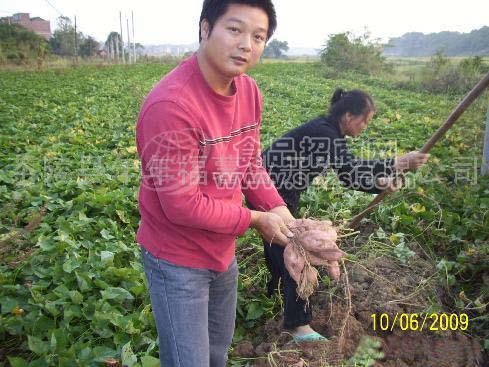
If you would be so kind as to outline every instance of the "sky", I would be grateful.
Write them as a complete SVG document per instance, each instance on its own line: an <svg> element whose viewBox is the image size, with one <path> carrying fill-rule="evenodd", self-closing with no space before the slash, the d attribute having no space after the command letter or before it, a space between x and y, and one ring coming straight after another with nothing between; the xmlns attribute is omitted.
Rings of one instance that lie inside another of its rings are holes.
<svg viewBox="0 0 489 367"><path fill-rule="evenodd" d="M468 32L489 25L489 0L401 0L337 0L333 1L319 0L274 0L279 25L273 38L283 41L287 41L290 47L320 48L331 34L350 31L357 35L363 34L366 28L371 34L372 38L384 41L413 31L427 33L446 31ZM198 24L203 0L139 0L135 1L123 0L84 0L80 1L58 0L1 0L0 5L0 17L19 12L26 12L51 21L51 30L56 28L56 18L61 14L73 18L76 14L78 27L84 34L93 36L100 41L105 40L111 31L119 31L119 11L122 12L124 38L126 35L126 17L131 21L131 11L134 12L135 41L145 45L154 44L188 44L198 42Z"/></svg>

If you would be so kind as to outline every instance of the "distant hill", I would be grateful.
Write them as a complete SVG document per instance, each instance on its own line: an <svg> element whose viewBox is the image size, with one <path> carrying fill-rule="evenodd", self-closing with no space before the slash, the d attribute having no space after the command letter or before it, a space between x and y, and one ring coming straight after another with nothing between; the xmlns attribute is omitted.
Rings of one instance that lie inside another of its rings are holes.
<svg viewBox="0 0 489 367"><path fill-rule="evenodd" d="M482 56L489 55L489 27L485 26L477 30L474 30L469 33L452 32L446 31L437 33L425 34L416 32L407 33L400 37L396 38L391 38L384 49L384 56L430 56L436 53L437 50L442 49L447 56L473 56L477 55Z"/></svg>

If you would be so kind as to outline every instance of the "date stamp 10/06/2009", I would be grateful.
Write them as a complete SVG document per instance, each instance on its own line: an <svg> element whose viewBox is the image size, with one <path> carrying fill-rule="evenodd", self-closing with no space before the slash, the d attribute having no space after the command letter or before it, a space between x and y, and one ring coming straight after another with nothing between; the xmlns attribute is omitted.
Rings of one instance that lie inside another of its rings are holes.
<svg viewBox="0 0 489 367"><path fill-rule="evenodd" d="M371 315L373 331L392 331L395 329L399 329L402 331L449 331L447 330L455 331L459 330L463 331L467 330L469 323L469 319L468 315L464 313L459 314L451 313L398 313L391 315L385 313Z"/></svg>

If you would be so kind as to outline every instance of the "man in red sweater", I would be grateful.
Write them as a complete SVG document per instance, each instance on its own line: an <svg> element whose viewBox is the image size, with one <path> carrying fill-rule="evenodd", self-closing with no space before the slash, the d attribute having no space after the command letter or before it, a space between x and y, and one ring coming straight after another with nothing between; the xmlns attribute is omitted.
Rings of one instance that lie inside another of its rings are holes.
<svg viewBox="0 0 489 367"><path fill-rule="evenodd" d="M292 234L285 225L293 218L261 164L259 132L262 109L261 94L254 80L244 74L259 61L266 43L276 28L275 10L271 0L205 0L201 14L198 51L162 79L148 95L140 111L136 133L138 153L142 163L142 177L139 194L140 224L136 241L141 245L143 262L160 344L160 359L162 366L225 366L234 328L237 288L237 266L235 256L235 239L252 226L266 239L285 246ZM259 212L242 206L243 193L246 198Z"/></svg>

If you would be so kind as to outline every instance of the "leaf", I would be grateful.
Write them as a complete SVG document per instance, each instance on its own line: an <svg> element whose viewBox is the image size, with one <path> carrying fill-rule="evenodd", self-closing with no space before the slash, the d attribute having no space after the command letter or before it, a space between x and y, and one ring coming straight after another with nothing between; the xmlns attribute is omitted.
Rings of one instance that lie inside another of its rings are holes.
<svg viewBox="0 0 489 367"><path fill-rule="evenodd" d="M376 233L376 236L380 239L385 239L386 237L386 235L384 231L380 226Z"/></svg>
<svg viewBox="0 0 489 367"><path fill-rule="evenodd" d="M35 360L31 360L29 364L29 367L45 367L49 365L49 364L46 359L45 356L43 356Z"/></svg>
<svg viewBox="0 0 489 367"><path fill-rule="evenodd" d="M255 320L262 316L264 312L263 308L261 304L257 302L253 302L249 305L247 313L246 320Z"/></svg>
<svg viewBox="0 0 489 367"><path fill-rule="evenodd" d="M56 243L51 238L47 238L43 235L41 234L38 239L36 246L40 247L43 250L47 252L51 251L56 248Z"/></svg>
<svg viewBox="0 0 489 367"><path fill-rule="evenodd" d="M130 222L129 218L128 220L124 212L120 210L116 210L116 213L122 222L126 224L130 223Z"/></svg>
<svg viewBox="0 0 489 367"><path fill-rule="evenodd" d="M106 264L111 265L113 264L114 254L113 252L107 251L101 251L101 255L100 253L102 263Z"/></svg>
<svg viewBox="0 0 489 367"><path fill-rule="evenodd" d="M15 309L15 307L19 305L19 301L16 299L9 297L2 297L4 298L0 298L1 308L1 313L3 314L7 314L13 312L11 311Z"/></svg>
<svg viewBox="0 0 489 367"><path fill-rule="evenodd" d="M7 357L11 367L29 367L29 363L24 359L19 357Z"/></svg>
<svg viewBox="0 0 489 367"><path fill-rule="evenodd" d="M70 296L70 292L66 285L62 284L61 284L53 290L53 293L57 295L60 298L69 298Z"/></svg>
<svg viewBox="0 0 489 367"><path fill-rule="evenodd" d="M75 270L75 274L77 279L78 286L80 290L80 291L84 292L92 290L91 289L90 284L90 280L86 274L77 272Z"/></svg>
<svg viewBox="0 0 489 367"><path fill-rule="evenodd" d="M103 346L98 346L93 349L94 361L97 362L102 362L102 364L106 360L110 358L116 358L118 353L114 350L110 348Z"/></svg>
<svg viewBox="0 0 489 367"><path fill-rule="evenodd" d="M80 264L79 264L77 259L73 258L69 258L69 259L65 261L62 267L65 272L68 273L72 273L74 269L76 269L80 267Z"/></svg>
<svg viewBox="0 0 489 367"><path fill-rule="evenodd" d="M124 329L126 333L131 334L129 335L140 334L141 332L141 330L135 327L133 321L131 320L126 324Z"/></svg>
<svg viewBox="0 0 489 367"><path fill-rule="evenodd" d="M411 258L415 257L415 252L410 249L406 246L404 242L402 242L397 245L396 246L394 251L397 257L403 264L407 264Z"/></svg>
<svg viewBox="0 0 489 367"><path fill-rule="evenodd" d="M426 208L420 204L418 203L411 205L411 210L415 213L421 213L426 212Z"/></svg>
<svg viewBox="0 0 489 367"><path fill-rule="evenodd" d="M452 261L448 261L444 259L441 259L436 266L437 269L445 272L446 271L451 271L453 268L455 264L456 263Z"/></svg>
<svg viewBox="0 0 489 367"><path fill-rule="evenodd" d="M50 349L51 353L54 353L56 351L57 347L57 341L55 333L53 333L51 334L50 345Z"/></svg>
<svg viewBox="0 0 489 367"><path fill-rule="evenodd" d="M101 235L104 239L109 240L115 238L114 236L110 235L110 233L105 229L103 229L100 233Z"/></svg>
<svg viewBox="0 0 489 367"><path fill-rule="evenodd" d="M63 312L64 316L64 320L69 323L73 318L81 318L82 316L81 308L77 305L74 304L70 305L65 305L64 308Z"/></svg>
<svg viewBox="0 0 489 367"><path fill-rule="evenodd" d="M112 328L107 321L95 321L91 323L91 329L102 338L109 338L113 337L114 333L113 334Z"/></svg>
<svg viewBox="0 0 489 367"><path fill-rule="evenodd" d="M131 347L131 343L130 341L124 345L121 352L122 364L128 366L126 367L131 367L135 365L137 362L137 358L135 354L133 352Z"/></svg>
<svg viewBox="0 0 489 367"><path fill-rule="evenodd" d="M159 367L160 365L160 360L157 358L150 356L143 356L141 359L142 367Z"/></svg>
<svg viewBox="0 0 489 367"><path fill-rule="evenodd" d="M34 320L36 331L38 333L41 335L47 335L49 330L49 329L56 328L54 319L41 314L40 316L35 319Z"/></svg>
<svg viewBox="0 0 489 367"><path fill-rule="evenodd" d="M96 279L95 278L94 283L97 287L107 290L106 289L110 288L110 285L102 280L100 279Z"/></svg>
<svg viewBox="0 0 489 367"><path fill-rule="evenodd" d="M70 291L69 294L71 299L74 304L81 304L83 301L83 295L78 291Z"/></svg>
<svg viewBox="0 0 489 367"><path fill-rule="evenodd" d="M87 217L85 213L80 211L78 216L78 220L83 223L89 223L94 221L94 219L90 218Z"/></svg>
<svg viewBox="0 0 489 367"><path fill-rule="evenodd" d="M43 355L47 354L50 348L50 346L48 342L44 342L39 338L34 336L28 335L28 346L31 351L40 356Z"/></svg>
<svg viewBox="0 0 489 367"><path fill-rule="evenodd" d="M54 317L57 317L60 313L60 312L56 306L58 305L54 302L49 302L48 300L45 305L46 310L50 312Z"/></svg>
<svg viewBox="0 0 489 367"><path fill-rule="evenodd" d="M106 290L101 291L102 297L105 299L112 299L121 301L124 300L128 299L130 300L134 299L134 298L130 292L129 292L125 289L118 287L111 287Z"/></svg>

